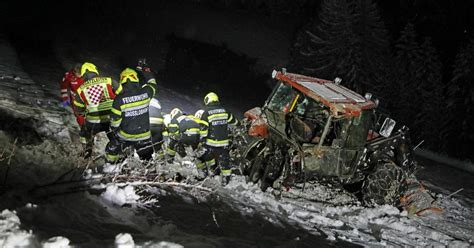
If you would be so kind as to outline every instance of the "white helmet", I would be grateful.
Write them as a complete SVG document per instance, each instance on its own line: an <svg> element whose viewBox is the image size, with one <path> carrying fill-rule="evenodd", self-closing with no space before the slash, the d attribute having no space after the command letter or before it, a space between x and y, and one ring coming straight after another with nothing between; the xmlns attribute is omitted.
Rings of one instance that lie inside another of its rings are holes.
<svg viewBox="0 0 474 248"><path fill-rule="evenodd" d="M174 119L178 114L182 114L182 111L178 108L174 108L170 113L171 119Z"/></svg>
<svg viewBox="0 0 474 248"><path fill-rule="evenodd" d="M163 114L164 122L165 127L168 127L171 121L171 117L170 114L165 114L164 116Z"/></svg>
<svg viewBox="0 0 474 248"><path fill-rule="evenodd" d="M205 111L201 109L197 111L196 111L194 115L196 118L201 119L202 116L204 112Z"/></svg>

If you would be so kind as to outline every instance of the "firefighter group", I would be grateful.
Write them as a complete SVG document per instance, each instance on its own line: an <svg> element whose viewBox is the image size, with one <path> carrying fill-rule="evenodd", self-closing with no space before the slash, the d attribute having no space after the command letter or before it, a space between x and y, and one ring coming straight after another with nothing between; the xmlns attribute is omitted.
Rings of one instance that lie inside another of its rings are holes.
<svg viewBox="0 0 474 248"><path fill-rule="evenodd" d="M231 177L231 167L229 159L229 150L230 141L229 128L237 124L237 119L222 106L216 93L210 92L204 96L205 109L197 110L194 115L187 114L178 108L173 108L169 114L162 112L162 108L157 95L157 85L154 73L144 59L140 59L137 66L133 68L125 68L120 74L118 81L108 77L101 76L96 66L92 63L88 62L77 64L65 74L61 84L62 107L71 106L80 128L80 139L83 146L82 156L86 159L90 158L92 154L95 136L101 132L106 132L109 141L105 149L106 164L115 165L121 163L126 157L125 152L127 148L134 150L142 161L149 161L153 158L162 159L168 163L172 164L177 153L183 158L188 150L198 155L196 166L201 180L210 175L221 175L223 184L227 184ZM199 149L200 152L193 152Z"/></svg>

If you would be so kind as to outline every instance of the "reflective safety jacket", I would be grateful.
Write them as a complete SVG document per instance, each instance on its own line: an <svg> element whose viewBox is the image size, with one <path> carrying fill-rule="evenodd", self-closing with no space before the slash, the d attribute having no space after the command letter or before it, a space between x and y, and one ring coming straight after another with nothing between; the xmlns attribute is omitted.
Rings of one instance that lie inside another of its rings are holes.
<svg viewBox="0 0 474 248"><path fill-rule="evenodd" d="M193 119L193 120L199 124L200 132L200 141L205 140L208 134L208 124L207 122L202 120L198 118L193 115L189 115L189 117Z"/></svg>
<svg viewBox="0 0 474 248"><path fill-rule="evenodd" d="M236 125L238 122L233 116L232 114L227 112L218 102L214 102L207 105L201 119L205 123L203 127L207 127L206 145L213 147L224 147L228 146L230 141L229 136L228 129L228 125Z"/></svg>
<svg viewBox="0 0 474 248"><path fill-rule="evenodd" d="M61 91L61 97L62 101L71 100L69 101L73 102L73 100L77 94L77 89L78 89L80 85L82 85L84 81L81 77L77 77L75 74L73 69L69 70L71 71L66 72L64 76L60 85Z"/></svg>
<svg viewBox="0 0 474 248"><path fill-rule="evenodd" d="M110 78L108 77L100 77L94 73L86 73L85 81L77 90L78 97L73 100L74 105L78 114L86 116L86 122L93 123L106 123L110 121L110 112L115 95L115 92L118 88L118 83Z"/></svg>
<svg viewBox="0 0 474 248"><path fill-rule="evenodd" d="M123 141L136 141L145 140L151 138L149 108L150 100L155 96L156 90L156 81L152 74L145 84L143 84L132 82L127 82L122 84L122 89L113 102L111 126L114 131Z"/></svg>
<svg viewBox="0 0 474 248"><path fill-rule="evenodd" d="M168 126L168 132L170 137L176 140L189 138L192 137L196 137L196 140L198 140L200 135L200 127L198 123L190 116L179 114L173 118Z"/></svg>
<svg viewBox="0 0 474 248"><path fill-rule="evenodd" d="M163 118L161 105L158 99L156 94L150 101L149 106L149 115L150 119L149 119L151 128L152 127L162 127L164 124L164 120Z"/></svg>

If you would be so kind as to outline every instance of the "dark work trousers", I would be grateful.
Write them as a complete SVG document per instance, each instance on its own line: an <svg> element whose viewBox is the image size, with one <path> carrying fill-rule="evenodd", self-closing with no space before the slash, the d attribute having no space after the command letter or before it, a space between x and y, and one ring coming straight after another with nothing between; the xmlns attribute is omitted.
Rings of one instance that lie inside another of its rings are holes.
<svg viewBox="0 0 474 248"><path fill-rule="evenodd" d="M202 157L201 156L201 160L205 161L208 165L213 163L209 161L215 160L215 164L210 166L209 170L216 172L218 168L220 171L225 170L229 170L231 169L229 159L229 152L228 147L214 147L206 145L206 151Z"/></svg>
<svg viewBox="0 0 474 248"><path fill-rule="evenodd" d="M150 125L150 129L152 136L152 140L154 152L158 154L162 153L163 134L163 125Z"/></svg>
<svg viewBox="0 0 474 248"><path fill-rule="evenodd" d="M108 163L115 163L123 161L125 158L123 155L124 150L129 147L134 148L140 159L148 161L152 158L153 151L153 147L152 143L151 138L145 140L137 141L126 141L118 139L112 141L107 144L106 149L106 157L108 157Z"/></svg>
<svg viewBox="0 0 474 248"><path fill-rule="evenodd" d="M170 138L170 142L168 146L168 151L171 150L178 153L181 157L187 156L186 155L185 147L188 146L192 147L193 150L196 150L199 144L199 138L200 138L199 134L190 135L186 135L182 134L179 140L171 139ZM169 155L174 156L173 152L169 152Z"/></svg>
<svg viewBox="0 0 474 248"><path fill-rule="evenodd" d="M106 132L106 134L110 142L111 141L115 139L115 135L111 132L110 128L110 124L109 122L105 123L91 123L86 121L86 123L82 126L80 131L80 135L85 141L85 147L83 152L83 156L85 159L89 158L92 154L93 147L94 143L94 136L101 132Z"/></svg>

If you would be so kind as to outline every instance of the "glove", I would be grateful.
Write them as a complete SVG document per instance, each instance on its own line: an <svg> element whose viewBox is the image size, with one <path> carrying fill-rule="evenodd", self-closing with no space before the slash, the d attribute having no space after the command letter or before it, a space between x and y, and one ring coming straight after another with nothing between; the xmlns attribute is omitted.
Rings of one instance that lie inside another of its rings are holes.
<svg viewBox="0 0 474 248"><path fill-rule="evenodd" d="M151 72L151 68L147 66L137 66L136 69L137 71L142 72Z"/></svg>
<svg viewBox="0 0 474 248"><path fill-rule="evenodd" d="M77 115L76 118L76 120L79 126L83 126L85 123L85 117L82 115Z"/></svg>
<svg viewBox="0 0 474 248"><path fill-rule="evenodd" d="M146 58L141 58L138 60L138 64L136 68L139 71L146 71L145 68L148 68L149 71L149 68L146 62Z"/></svg>
<svg viewBox="0 0 474 248"><path fill-rule="evenodd" d="M203 143L199 144L195 151L195 154L197 158L201 158L207 151L207 150L204 145L201 144Z"/></svg>
<svg viewBox="0 0 474 248"><path fill-rule="evenodd" d="M71 105L71 103L69 99L65 100L60 103L60 106L64 108Z"/></svg>
<svg viewBox="0 0 474 248"><path fill-rule="evenodd" d="M111 137L116 140L119 141L120 139L119 135L118 134L119 131L118 128L112 128L112 130L108 132L112 133L111 134Z"/></svg>
<svg viewBox="0 0 474 248"><path fill-rule="evenodd" d="M185 144L181 144L181 143L175 146L176 153L177 152L181 157L185 157L187 155L186 152L184 145Z"/></svg>

